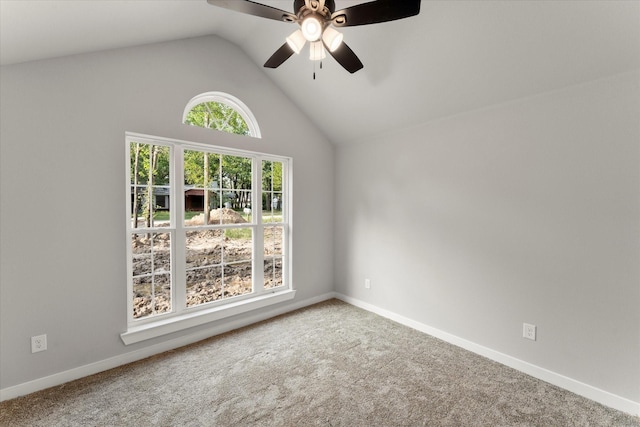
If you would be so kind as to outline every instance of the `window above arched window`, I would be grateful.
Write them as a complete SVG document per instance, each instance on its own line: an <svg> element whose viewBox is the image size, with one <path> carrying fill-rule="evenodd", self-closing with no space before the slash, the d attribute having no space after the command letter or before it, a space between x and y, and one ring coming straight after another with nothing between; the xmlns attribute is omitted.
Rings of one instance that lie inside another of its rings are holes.
<svg viewBox="0 0 640 427"><path fill-rule="evenodd" d="M261 138L261 134L256 119L246 105L236 97L222 92L208 92L196 96L189 101L186 106L183 115L183 123L206 128L218 130L229 133L236 134L245 135L257 138Z"/></svg>

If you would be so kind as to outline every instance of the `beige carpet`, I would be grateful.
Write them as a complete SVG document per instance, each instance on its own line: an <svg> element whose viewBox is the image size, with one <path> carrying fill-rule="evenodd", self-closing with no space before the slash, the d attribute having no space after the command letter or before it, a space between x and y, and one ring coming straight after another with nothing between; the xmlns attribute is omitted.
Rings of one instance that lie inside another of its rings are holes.
<svg viewBox="0 0 640 427"><path fill-rule="evenodd" d="M639 419L608 408L416 331L339 301L332 300L126 366L0 404L0 426L427 426L640 426Z"/></svg>

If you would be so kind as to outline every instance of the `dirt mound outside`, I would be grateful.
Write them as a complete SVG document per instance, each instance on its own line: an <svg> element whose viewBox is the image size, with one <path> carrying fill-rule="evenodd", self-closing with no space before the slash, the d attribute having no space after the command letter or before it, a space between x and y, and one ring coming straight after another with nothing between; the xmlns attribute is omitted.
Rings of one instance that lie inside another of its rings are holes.
<svg viewBox="0 0 640 427"><path fill-rule="evenodd" d="M231 209L225 208L218 209L210 210L209 224L232 224L247 223L247 221L243 218L241 214ZM194 216L192 219L185 221L185 225L192 226L200 225L204 225L204 213Z"/></svg>

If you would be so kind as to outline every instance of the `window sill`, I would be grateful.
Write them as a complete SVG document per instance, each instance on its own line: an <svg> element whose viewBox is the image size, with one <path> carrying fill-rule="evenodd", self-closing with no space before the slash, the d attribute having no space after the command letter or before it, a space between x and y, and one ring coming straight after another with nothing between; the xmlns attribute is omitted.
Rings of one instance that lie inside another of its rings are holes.
<svg viewBox="0 0 640 427"><path fill-rule="evenodd" d="M128 345L180 331L193 327L234 316L282 302L295 298L295 290L286 290L228 304L165 319L130 328L120 336L125 345Z"/></svg>

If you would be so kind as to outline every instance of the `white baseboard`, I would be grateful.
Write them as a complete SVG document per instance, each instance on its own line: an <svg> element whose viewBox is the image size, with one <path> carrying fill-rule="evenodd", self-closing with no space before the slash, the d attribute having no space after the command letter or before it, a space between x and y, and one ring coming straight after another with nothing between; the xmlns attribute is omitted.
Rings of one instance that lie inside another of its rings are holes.
<svg viewBox="0 0 640 427"><path fill-rule="evenodd" d="M636 416L640 416L640 402L636 402L589 385L499 352L448 333L362 301L336 292L335 297L352 305L374 313L437 338L485 357L539 379L612 408Z"/></svg>
<svg viewBox="0 0 640 427"><path fill-rule="evenodd" d="M200 341L207 338L252 324L264 320L336 297L334 291L319 296L300 301L296 301L281 307L251 315L247 315L235 320L221 323L200 332L190 334L171 340L113 357L34 380L6 388L0 390L0 401L4 401L62 384L133 362L167 351Z"/></svg>
<svg viewBox="0 0 640 427"><path fill-rule="evenodd" d="M619 396L496 351L373 305L335 292L330 292L316 297L292 303L282 307L221 324L205 330L131 352L17 385L0 390L0 401L11 399L101 372L190 344L220 334L333 298L337 298L350 304L382 316L470 351L572 392L610 407L635 416L640 416L640 403Z"/></svg>

